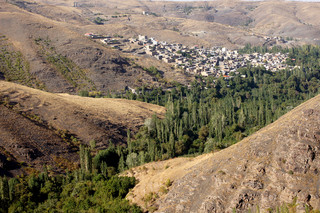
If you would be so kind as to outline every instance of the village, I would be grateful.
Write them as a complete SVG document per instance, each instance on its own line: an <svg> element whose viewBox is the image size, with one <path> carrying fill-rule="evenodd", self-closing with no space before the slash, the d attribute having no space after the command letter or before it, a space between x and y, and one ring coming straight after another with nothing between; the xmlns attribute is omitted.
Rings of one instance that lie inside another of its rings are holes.
<svg viewBox="0 0 320 213"><path fill-rule="evenodd" d="M180 44L170 44L164 41L158 41L154 38L149 38L143 35L139 35L138 38L133 38L125 39L118 36L107 36L103 37L92 34L85 34L94 39L100 39L101 42L112 47L113 48L118 49L126 53L152 56L186 72L194 75L211 76L217 77L222 76L228 78L231 72L237 74L237 69L245 67L249 64L256 67L258 66L262 66L273 72L287 68L292 69L286 64L287 54L275 53L277 54L270 53L260 54L262 53L243 54L239 54L237 50L229 50L224 47L205 48L197 46L190 47Z"/></svg>

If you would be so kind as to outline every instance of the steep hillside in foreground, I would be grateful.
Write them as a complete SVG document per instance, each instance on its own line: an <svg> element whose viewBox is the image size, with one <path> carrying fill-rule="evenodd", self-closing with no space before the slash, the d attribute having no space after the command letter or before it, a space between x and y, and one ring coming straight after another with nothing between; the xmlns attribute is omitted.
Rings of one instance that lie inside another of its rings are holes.
<svg viewBox="0 0 320 213"><path fill-rule="evenodd" d="M179 158L163 162L148 164L130 171L139 179L139 183L133 190L129 198L143 207L153 200L152 196L146 197L151 192L158 194L160 198L155 203L158 212L232 212L233 208L237 208L237 212L245 212L249 209L256 209L258 205L261 210L275 207L287 203L291 203L297 197L298 210L305 209L304 205L308 205L315 209L320 209L319 189L320 185L319 169L320 165L320 95L299 106L276 121L251 136L232 146L217 153L205 155L192 159ZM164 189L165 183L169 179L174 181L167 195Z"/></svg>
<svg viewBox="0 0 320 213"><path fill-rule="evenodd" d="M54 164L67 158L72 164L77 157L77 147L79 143L88 144L92 140L96 140L96 149L102 149L107 147L111 140L114 143L124 143L127 133L127 129L135 131L142 125L146 118L150 118L154 114L162 115L166 109L162 107L141 102L118 99L102 99L87 98L63 94L54 94L41 91L16 84L3 81L0 81L0 168L4 168L2 158L6 159L10 158L15 162L25 162L33 168L40 169L44 163Z"/></svg>

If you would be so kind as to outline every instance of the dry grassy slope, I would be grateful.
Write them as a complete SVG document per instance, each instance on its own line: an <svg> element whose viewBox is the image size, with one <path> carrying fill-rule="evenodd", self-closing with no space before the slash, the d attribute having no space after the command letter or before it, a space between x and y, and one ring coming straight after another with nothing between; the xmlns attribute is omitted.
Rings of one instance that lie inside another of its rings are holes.
<svg viewBox="0 0 320 213"><path fill-rule="evenodd" d="M3 106L0 106L0 175L13 176L18 174L32 172L33 169L41 171L43 165L49 165L54 172L61 172L61 169L71 169L76 167L78 160L78 154L76 153L77 149L71 145L65 142L55 133L44 126L38 125L19 114ZM24 162L22 169L21 166L21 162ZM30 168L23 168L26 166Z"/></svg>
<svg viewBox="0 0 320 213"><path fill-rule="evenodd" d="M319 3L308 3L278 2L273 1L269 2L264 2L260 4L257 8L250 13L250 15L254 20L253 24L254 26L253 31L258 32L269 35L274 35L291 36L297 38L304 39L302 40L317 38L319 34L320 30L318 21L317 16L319 16L318 12L319 8Z"/></svg>
<svg viewBox="0 0 320 213"><path fill-rule="evenodd" d="M146 195L152 192L158 193L161 197L160 188L165 186L166 181L170 180L174 182L178 180L188 173L192 167L200 163L206 159L211 157L211 153L194 158L186 158L182 157L158 162L152 162L136 168L134 168L123 173L122 175L127 176L134 176L138 181L138 183L132 191L128 194L127 198L133 202L144 208L145 208L145 204L144 199Z"/></svg>
<svg viewBox="0 0 320 213"><path fill-rule="evenodd" d="M249 2L241 1L211 1L209 2L156 2L158 3L150 2L146 3L152 11L156 11L164 16L184 18L186 20L194 20L205 21L210 20L222 24L226 27L230 25L234 27L225 39L220 40L227 45L230 41L238 46L247 43L259 44L259 35L279 36L291 36L301 39L303 42L316 43L319 32L318 12L320 4L312 2L298 2L276 1ZM216 32L217 35L227 35L222 28L212 28L210 32ZM253 37L244 36L243 31L247 30L249 34L253 33ZM208 41L215 36L210 34L203 39ZM188 14L183 11L188 7L194 7ZM200 26L204 28L211 25L204 21ZM208 6L212 8L207 10L202 8ZM224 40L229 37L227 42Z"/></svg>
<svg viewBox="0 0 320 213"><path fill-rule="evenodd" d="M217 23L210 23L200 18L193 20L193 16L189 17L175 17L169 14L163 14L164 17L156 17L152 15L146 16L142 16L142 11L153 11L161 15L164 2L151 2L127 0L120 3L115 1L106 1L92 2L93 4L102 5L97 7L81 8L76 9L72 8L73 2L69 1L58 1L54 2L44 1L39 2L65 6L47 6L35 7L32 11L62 22L72 23L75 21L69 17L72 17L79 21L81 16L83 24L73 25L69 27L83 33L91 31L106 34L116 34L125 35L126 37L135 36L142 33L156 38L160 40L164 40L170 42L180 42L188 45L221 46L227 46L233 48L239 45L243 45L249 41L255 44L261 43L259 37L250 35L244 30ZM107 24L100 26L90 24L86 24L84 17L89 18L98 17L93 15L95 14L109 15ZM119 14L130 14L130 21L126 18L110 18L111 15L116 15ZM174 10L179 3L174 3L168 2L168 10ZM174 28L180 29L180 32L174 32ZM199 11L199 16L203 17L203 12ZM45 12L52 8L54 10L49 13ZM195 6L203 6L203 3L199 3ZM65 11L71 10L69 16ZM201 31L206 31L206 34L198 33ZM58 12L60 8L63 12Z"/></svg>
<svg viewBox="0 0 320 213"><path fill-rule="evenodd" d="M45 83L47 87L50 91L60 92L68 90L71 86L64 78L51 67L44 63L44 61L40 58L38 54L38 50L34 43L34 39L41 37L46 38L51 33L57 33L57 29L53 27L55 23L45 20L48 22L43 22L43 17L29 13L9 4L2 4L0 11L0 17L1 19L0 26L2 30L1 33L7 37L10 41L24 56L30 63L31 73L34 73L38 79ZM62 33L63 31L62 29L58 30Z"/></svg>
<svg viewBox="0 0 320 213"><path fill-rule="evenodd" d="M134 175L141 181L133 190L129 198L140 205L144 206L142 198L146 193L153 192L158 193L160 187L167 178L174 181L168 194L160 198L156 203L159 212L231 212L234 207L240 212L246 212L249 208L254 209L257 205L262 209L278 206L285 202L289 203L297 196L298 210L304 210L303 204L307 204L316 209L320 209L320 183L319 178L320 156L320 95L294 109L276 121L251 136L232 146L217 153L200 156L194 159L179 158L163 162L149 164L133 169ZM168 164L169 168L165 169Z"/></svg>
<svg viewBox="0 0 320 213"><path fill-rule="evenodd" d="M1 33L7 37L10 41L25 57L30 63L31 72L36 75L39 80L46 84L47 90L55 92L77 92L75 89L57 70L53 69L53 66L45 62L43 55L39 54L39 47L35 44L34 40L38 38L46 39L50 39L50 46L54 47L56 52L71 59L75 64L86 71L86 75L93 81L98 90L104 91L109 90L117 90L124 89L126 85L133 86L137 80L137 76L144 78L146 83L152 83L151 77L142 70L138 68L134 68L126 63L120 55L118 51L106 48L95 42L91 41L73 29L78 28L75 24L53 20L47 18L41 15L32 13L9 4L3 3L0 9L0 23ZM59 17L58 10L53 10L52 13ZM37 9L39 10L47 8L44 6Z"/></svg>
<svg viewBox="0 0 320 213"><path fill-rule="evenodd" d="M78 2L83 3L93 6L103 7L107 6L114 9L130 9L132 10L137 9L140 11L145 10L146 8L145 4L146 5L144 1L136 0L122 0L121 2L114 0L97 0L85 1L83 0ZM73 6L74 2L73 0L37 0L37 2L40 2L46 4L62 6L71 7Z"/></svg>
<svg viewBox="0 0 320 213"><path fill-rule="evenodd" d="M318 11L320 10L320 4L312 4L308 3L310 4L305 4L301 5L297 11L296 15L298 19L302 20L302 22L310 24L318 27L319 29L320 25L320 21L319 23L320 15Z"/></svg>
<svg viewBox="0 0 320 213"><path fill-rule="evenodd" d="M106 148L110 139L115 143L124 143L128 129L135 131L142 125L146 118L150 118L154 114L163 115L165 109L159 106L140 102L120 99L102 99L87 98L65 94L58 94L48 93L12 83L0 81L0 93L7 101L13 105L16 112L25 112L29 114L36 115L47 126L51 126L56 129L67 130L78 138L84 143L89 144L89 140L96 140L98 149ZM3 122L10 122L10 120L6 120Z"/></svg>
<svg viewBox="0 0 320 213"><path fill-rule="evenodd" d="M119 34L126 35L138 34L142 32L145 34L170 41L179 40L187 44L192 44L192 39L195 39L194 44L206 45L208 43L211 45L221 45L229 47L235 47L243 45L249 42L256 44L262 44L261 35L282 36L291 36L299 38L304 42L312 42L316 44L319 32L318 12L320 3L304 2L270 1L255 2L231 1L187 2L147 1L125 0L120 2L116 1L86 1L93 7L72 9L73 1L59 1L39 0L38 2L49 4L58 5L58 7L53 6L39 7L32 11L61 22L74 23L78 23L74 26L80 26L79 30L89 29L93 29L106 32L111 30ZM109 16L106 26L96 26L88 24L86 19L99 13ZM131 14L131 22L125 18L121 18L113 19L109 17L116 14ZM142 16L141 11L151 11L164 17ZM192 7L190 14L183 11L188 7ZM172 31L174 27L180 29L179 33ZM203 31L204 28L207 34L193 33ZM223 25L212 24L214 22L206 22L209 20ZM189 21L190 27L183 26ZM203 9L209 5L209 9ZM180 27L179 23L183 23Z"/></svg>
<svg viewBox="0 0 320 213"><path fill-rule="evenodd" d="M22 9L23 9L32 13L39 14L50 19L60 22L66 22L71 24L82 25L92 24L90 21L85 18L77 8L68 6L58 6L46 4L39 4L39 2L31 1L17 1L11 0L13 1L8 1L15 5Z"/></svg>

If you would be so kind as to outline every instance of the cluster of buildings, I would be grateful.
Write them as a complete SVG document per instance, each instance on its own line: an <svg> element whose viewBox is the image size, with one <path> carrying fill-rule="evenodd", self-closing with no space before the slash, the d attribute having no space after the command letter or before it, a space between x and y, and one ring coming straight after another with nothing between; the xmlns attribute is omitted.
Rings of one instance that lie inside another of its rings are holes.
<svg viewBox="0 0 320 213"><path fill-rule="evenodd" d="M144 54L149 55L172 65L178 68L180 68L191 74L196 74L204 76L223 76L228 77L231 72L236 72L240 67L245 67L249 64L256 66L264 66L267 70L276 71L287 68L286 61L288 57L287 54L276 53L278 54L267 53L263 54L259 53L245 54L240 54L235 50L229 50L226 48L215 47L210 49L197 46L190 47L180 44L170 44L164 41L158 41L153 38L148 38L147 36L139 35L138 38L133 38L120 40L117 38L113 38L109 37L100 41L106 44L111 45L121 50L121 46L125 46L126 44L132 44L139 48L133 48L129 53L140 54Z"/></svg>
<svg viewBox="0 0 320 213"><path fill-rule="evenodd" d="M275 45L281 45L289 42L282 37L278 36L273 37L265 36L264 39L265 40L263 44L264 45L274 46Z"/></svg>

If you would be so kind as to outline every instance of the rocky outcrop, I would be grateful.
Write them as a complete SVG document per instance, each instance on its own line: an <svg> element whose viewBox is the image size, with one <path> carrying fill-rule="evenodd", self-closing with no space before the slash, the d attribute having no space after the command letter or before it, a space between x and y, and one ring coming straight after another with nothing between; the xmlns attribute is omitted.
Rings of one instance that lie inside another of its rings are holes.
<svg viewBox="0 0 320 213"><path fill-rule="evenodd" d="M164 197L157 201L158 212L231 212L235 210L239 212L246 212L258 208L262 210L273 209L285 203L291 203L296 199L298 212L304 211L306 205L314 209L320 209L320 194L319 190L320 184L320 96L317 96L288 113L275 122L235 145L229 148L216 153L209 158L193 167L183 178L176 180L168 194Z"/></svg>

